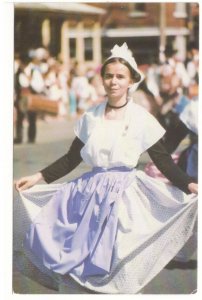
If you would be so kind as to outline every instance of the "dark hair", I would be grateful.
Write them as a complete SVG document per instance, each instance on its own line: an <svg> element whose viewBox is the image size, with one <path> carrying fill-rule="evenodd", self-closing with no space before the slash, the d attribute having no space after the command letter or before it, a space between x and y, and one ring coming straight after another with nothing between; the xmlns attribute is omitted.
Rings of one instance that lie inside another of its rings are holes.
<svg viewBox="0 0 202 300"><path fill-rule="evenodd" d="M122 58L116 57L118 58L112 57L114 58L109 59L102 65L101 70L101 76L104 77L106 66L111 63L118 62L122 63L124 65L129 69L131 76L131 78L135 81L133 82L137 82L141 80L141 75L133 69L127 61Z"/></svg>

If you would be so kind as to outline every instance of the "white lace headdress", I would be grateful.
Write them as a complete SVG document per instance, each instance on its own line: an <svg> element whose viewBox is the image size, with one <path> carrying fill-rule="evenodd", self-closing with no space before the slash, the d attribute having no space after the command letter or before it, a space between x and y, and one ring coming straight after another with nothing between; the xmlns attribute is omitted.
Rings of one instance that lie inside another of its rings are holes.
<svg viewBox="0 0 202 300"><path fill-rule="evenodd" d="M140 74L140 81L136 82L131 86L130 91L131 92L135 91L140 83L144 78L144 77L143 73L139 70L136 62L132 54L131 50L129 50L127 45L126 42L121 46L115 45L111 50L111 56L110 56L105 60L107 61L112 58L122 58L129 63L129 64L136 72Z"/></svg>

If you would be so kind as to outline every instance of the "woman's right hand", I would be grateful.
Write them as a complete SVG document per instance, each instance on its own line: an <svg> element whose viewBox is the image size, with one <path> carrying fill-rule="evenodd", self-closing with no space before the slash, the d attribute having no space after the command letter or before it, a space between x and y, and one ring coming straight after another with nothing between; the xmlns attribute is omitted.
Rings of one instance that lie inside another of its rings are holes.
<svg viewBox="0 0 202 300"><path fill-rule="evenodd" d="M18 180L14 183L16 190L19 192L23 190L25 190L33 186L39 181L44 178L43 177L42 174L39 172L35 174L30 176L23 177Z"/></svg>

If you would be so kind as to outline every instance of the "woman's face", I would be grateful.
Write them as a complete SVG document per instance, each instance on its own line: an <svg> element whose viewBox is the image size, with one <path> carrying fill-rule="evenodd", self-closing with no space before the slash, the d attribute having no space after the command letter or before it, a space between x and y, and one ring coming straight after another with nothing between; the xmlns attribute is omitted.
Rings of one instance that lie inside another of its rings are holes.
<svg viewBox="0 0 202 300"><path fill-rule="evenodd" d="M108 64L105 68L105 72L103 76L103 83L105 90L107 94L110 99L119 99L126 96L127 94L128 89L131 85L133 82L130 71L126 66L119 62L113 62Z"/></svg>

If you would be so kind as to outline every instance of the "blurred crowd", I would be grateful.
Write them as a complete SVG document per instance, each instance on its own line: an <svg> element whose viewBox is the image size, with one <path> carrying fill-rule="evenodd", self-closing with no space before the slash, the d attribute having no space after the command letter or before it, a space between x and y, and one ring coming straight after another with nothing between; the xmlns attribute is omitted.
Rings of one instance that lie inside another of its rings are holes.
<svg viewBox="0 0 202 300"><path fill-rule="evenodd" d="M173 113L180 114L181 112L189 101L198 99L198 88L199 80L198 76L199 72L199 53L198 46L194 43L190 43L187 53L187 57L184 62L176 50L171 47L167 47L165 50L164 57L160 63L152 63L149 65L144 65L140 66L145 75L145 79L134 94L133 97L135 101L144 106L160 120L162 124L166 127L169 125L169 116Z"/></svg>
<svg viewBox="0 0 202 300"><path fill-rule="evenodd" d="M48 114L57 115L57 117L69 117L74 118L81 114L92 105L104 100L104 91L101 82L101 78L99 72L99 66L87 67L84 63L80 64L73 60L70 65L66 66L58 60L50 55L46 49L42 48L38 48L30 51L28 55L22 56L15 54L14 68L15 72L14 77L14 110L15 136L14 143L22 143L23 139L23 126L24 120L28 120L28 142L34 143L36 139L36 126L37 116L43 118ZM54 110L49 108L56 107ZM50 104L55 104L54 106Z"/></svg>
<svg viewBox="0 0 202 300"><path fill-rule="evenodd" d="M90 107L104 100L105 94L100 73L100 66L96 65L90 65L73 61L67 66L54 57L44 48L32 49L25 57L16 53L14 64L14 112L15 134L14 143L23 143L23 125L25 118L28 123L28 129L27 136L28 142L33 143L36 141L37 128L37 117L45 118L50 113L48 110L48 103L54 103L56 108L55 115L59 118L76 118ZM180 114L189 102L198 100L199 68L199 51L198 46L194 43L190 43L188 47L186 60L181 59L177 51L170 47L166 48L163 58L160 63L152 62L150 64L140 65L139 67L145 75L145 78L138 88L132 95L133 101L140 104L157 117L161 124L168 129L172 121L173 117ZM29 99L34 99L33 95L38 97L38 107L33 108ZM47 112L45 105L41 110L40 105L44 99L47 100Z"/></svg>

